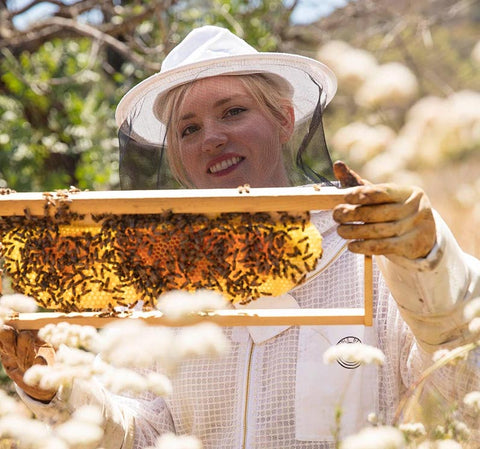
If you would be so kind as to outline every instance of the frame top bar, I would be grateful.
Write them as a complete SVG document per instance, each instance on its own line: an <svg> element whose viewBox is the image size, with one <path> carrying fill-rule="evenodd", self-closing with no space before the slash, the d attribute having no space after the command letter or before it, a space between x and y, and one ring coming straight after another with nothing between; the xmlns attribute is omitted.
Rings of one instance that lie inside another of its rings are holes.
<svg viewBox="0 0 480 449"><path fill-rule="evenodd" d="M153 214L168 211L175 213L265 212L321 210L328 210L344 202L344 197L348 190L331 187L304 186L304 187L256 188L240 187L236 189L193 189L155 190L71 192L67 191L12 193L0 196L0 216L23 216L27 210L30 215L45 215L45 203L55 206L67 203L70 211L80 214Z"/></svg>

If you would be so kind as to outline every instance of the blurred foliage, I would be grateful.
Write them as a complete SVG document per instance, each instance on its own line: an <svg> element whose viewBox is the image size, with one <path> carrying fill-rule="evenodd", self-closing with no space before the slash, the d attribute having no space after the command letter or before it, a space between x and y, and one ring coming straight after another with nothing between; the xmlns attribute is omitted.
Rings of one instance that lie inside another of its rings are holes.
<svg viewBox="0 0 480 449"><path fill-rule="evenodd" d="M375 23L375 18L368 17L364 33L358 33L359 25L355 28L342 27L330 30L327 40L343 40L355 48L363 49L371 53L381 65L390 62L400 62L409 68L415 75L419 84L418 98L429 96L445 97L457 91L464 90L480 91L480 66L472 60L471 54L480 34L480 20L475 20L473 12L480 8L473 3L461 13L447 20L437 19L423 15L408 15L396 18L393 11L386 17L379 14ZM412 104L408 104L401 108L396 107L371 109L362 108L356 103L353 94L339 82L337 95L331 105L327 108L325 118L327 134L331 136L340 128L353 121L363 121L371 124L384 123L398 132L405 123L405 116ZM390 25L379 29L379 23L386 23ZM362 18L357 18L357 22L362 22ZM371 32L376 29L380 32ZM429 19L431 23L427 26Z"/></svg>
<svg viewBox="0 0 480 449"><path fill-rule="evenodd" d="M205 24L223 25L231 29L261 50L270 51L277 49L281 40L281 34L289 20L290 11L284 7L281 0L264 0L252 2L247 0L187 0L175 2L166 10L159 9L135 27L133 35L117 34L118 42L126 41L132 51L142 55L146 62L143 67L126 58L114 48L100 44L92 37L58 37L45 41L36 49L19 51L19 46L1 49L0 65L0 187L9 187L18 191L32 191L60 189L73 185L82 189L100 190L118 188L118 148L114 118L115 107L125 92L140 81L155 72L164 56L172 48L195 26ZM126 3L102 10L102 20L98 27L123 26L133 15L142 16L155 1L139 3Z"/></svg>
<svg viewBox="0 0 480 449"><path fill-rule="evenodd" d="M98 188L116 184L115 153L116 148L115 129L112 112L112 100L115 96L116 87L91 59L91 43L88 39L66 40L57 39L45 43L33 54L24 52L17 58L6 50L2 52L5 57L0 63L2 87L0 97L0 182L19 191L32 190L50 190L74 184L82 188Z"/></svg>

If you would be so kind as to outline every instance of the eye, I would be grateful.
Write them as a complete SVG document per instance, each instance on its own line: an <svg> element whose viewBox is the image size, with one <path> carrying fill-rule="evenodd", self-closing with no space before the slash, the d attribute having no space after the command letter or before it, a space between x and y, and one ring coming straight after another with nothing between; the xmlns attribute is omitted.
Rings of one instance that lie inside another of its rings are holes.
<svg viewBox="0 0 480 449"><path fill-rule="evenodd" d="M247 110L246 108L242 107L232 107L226 111L225 116L236 116Z"/></svg>
<svg viewBox="0 0 480 449"><path fill-rule="evenodd" d="M198 131L199 127L196 125L188 125L183 129L181 133L181 137L185 137L190 135L197 131Z"/></svg>

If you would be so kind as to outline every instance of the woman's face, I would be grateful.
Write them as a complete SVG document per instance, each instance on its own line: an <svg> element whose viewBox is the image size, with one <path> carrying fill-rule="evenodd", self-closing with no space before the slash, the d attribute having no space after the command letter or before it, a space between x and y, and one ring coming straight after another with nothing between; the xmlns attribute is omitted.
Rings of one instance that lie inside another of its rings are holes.
<svg viewBox="0 0 480 449"><path fill-rule="evenodd" d="M282 156L282 146L290 137L293 126L293 111L288 110L284 124L274 121L259 105L239 79L234 76L219 76L194 82L187 92L176 114L177 120L173 124L178 144L178 155L189 178L196 188L234 188L246 184L255 187L274 187L287 186L288 182Z"/></svg>

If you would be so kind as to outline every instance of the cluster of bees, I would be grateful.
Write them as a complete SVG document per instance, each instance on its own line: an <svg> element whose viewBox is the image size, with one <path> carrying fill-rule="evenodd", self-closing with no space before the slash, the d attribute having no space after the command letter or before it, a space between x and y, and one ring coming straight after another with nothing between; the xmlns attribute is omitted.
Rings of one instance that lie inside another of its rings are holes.
<svg viewBox="0 0 480 449"><path fill-rule="evenodd" d="M63 203L55 215L2 217L0 221L0 254L5 274L10 277L13 289L33 297L41 307L65 312L112 309L117 306L133 307L140 299L145 310L153 307L159 295L167 291L181 289L189 290L210 289L222 293L232 302L246 303L261 296L276 296L286 292L303 281L308 273L313 270L322 253L320 235L309 219L309 214L270 213L225 213L213 215L165 213L149 215L109 215L95 216L93 224L84 224L81 217L69 211Z"/></svg>

